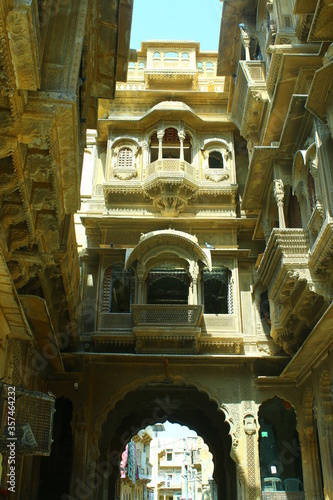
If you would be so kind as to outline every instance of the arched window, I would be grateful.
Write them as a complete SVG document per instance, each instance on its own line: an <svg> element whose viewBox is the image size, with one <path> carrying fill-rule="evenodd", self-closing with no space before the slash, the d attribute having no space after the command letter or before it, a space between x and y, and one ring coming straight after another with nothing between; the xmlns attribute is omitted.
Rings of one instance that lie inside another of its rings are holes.
<svg viewBox="0 0 333 500"><path fill-rule="evenodd" d="M128 67L129 70L135 70L135 63L133 62L129 62Z"/></svg>
<svg viewBox="0 0 333 500"><path fill-rule="evenodd" d="M170 52L165 52L164 57L164 59L178 60L178 53L176 52L168 51Z"/></svg>
<svg viewBox="0 0 333 500"><path fill-rule="evenodd" d="M130 306L133 301L134 289L134 279L131 271L125 271L121 265L118 265L109 267L105 270L103 284L103 289L102 312L121 313L130 313Z"/></svg>
<svg viewBox="0 0 333 500"><path fill-rule="evenodd" d="M218 168L219 169L224 168L223 156L222 155L219 151L211 151L209 154L209 158L208 162L209 164L209 168L213 168L214 169Z"/></svg>
<svg viewBox="0 0 333 500"><path fill-rule="evenodd" d="M160 52L154 52L153 55L153 60L159 60L161 57Z"/></svg>
<svg viewBox="0 0 333 500"><path fill-rule="evenodd" d="M198 70L199 72L203 72L203 64L202 62L198 62L197 65Z"/></svg>
<svg viewBox="0 0 333 500"><path fill-rule="evenodd" d="M303 491L303 483L302 464L299 439L296 427L296 414L289 402L275 397L274 398L262 404L259 411L259 422L260 426L259 441L260 473L261 473L262 491Z"/></svg>
<svg viewBox="0 0 333 500"><path fill-rule="evenodd" d="M182 60L188 60L189 58L189 54L185 52L183 53L182 54Z"/></svg>
<svg viewBox="0 0 333 500"><path fill-rule="evenodd" d="M138 66L139 70L144 70L144 63L142 62L140 62Z"/></svg>
<svg viewBox="0 0 333 500"><path fill-rule="evenodd" d="M124 147L119 150L118 155L117 167L120 168L124 169L131 168L133 165L133 153L131 148L127 147Z"/></svg>
<svg viewBox="0 0 333 500"><path fill-rule="evenodd" d="M213 268L211 271L206 269L202 272L203 288L203 301L205 314L232 314L233 312L231 277L231 272L226 268Z"/></svg>
<svg viewBox="0 0 333 500"><path fill-rule="evenodd" d="M214 70L213 63L211 62L207 62L206 65L206 71L209 72L213 72Z"/></svg>

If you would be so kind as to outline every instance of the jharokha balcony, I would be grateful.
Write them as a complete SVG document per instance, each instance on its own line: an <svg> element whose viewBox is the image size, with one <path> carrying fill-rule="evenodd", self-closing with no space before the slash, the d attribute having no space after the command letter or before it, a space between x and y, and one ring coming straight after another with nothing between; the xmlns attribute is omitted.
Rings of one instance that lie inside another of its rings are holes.
<svg viewBox="0 0 333 500"><path fill-rule="evenodd" d="M162 305L149 304L139 305L132 305L132 314L135 325L133 331L136 341L136 352L151 352L156 351L156 347L159 347L159 352L176 352L180 347L183 352L195 353L198 352L198 342L201 332L200 326L203 314L203 305L172 305L168 304Z"/></svg>
<svg viewBox="0 0 333 500"><path fill-rule="evenodd" d="M280 229L274 228L269 239L264 253L258 267L258 273L263 285L267 287L270 301L271 333L273 339L291 356L300 346L309 332L310 328L316 323L327 298L325 290L318 279L309 271L310 247L308 233L305 229L287 228Z"/></svg>
<svg viewBox="0 0 333 500"><path fill-rule="evenodd" d="M144 191L153 202L154 206L160 211L162 215L170 216L177 215L181 211L185 209L189 200L194 196L198 188L197 173L195 167L184 160L172 158L157 160L149 164L146 169L142 186Z"/></svg>

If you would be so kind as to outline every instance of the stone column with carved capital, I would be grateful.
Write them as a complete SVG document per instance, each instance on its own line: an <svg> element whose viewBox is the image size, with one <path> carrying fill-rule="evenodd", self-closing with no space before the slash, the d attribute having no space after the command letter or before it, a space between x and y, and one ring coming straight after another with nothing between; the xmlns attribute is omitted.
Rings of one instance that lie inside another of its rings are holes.
<svg viewBox="0 0 333 500"><path fill-rule="evenodd" d="M318 498L318 499L322 498L322 485L317 440L315 436L315 431L313 427L306 427L299 432L299 437L301 449L303 477L305 495L307 500Z"/></svg>
<svg viewBox="0 0 333 500"><path fill-rule="evenodd" d="M178 135L180 142L180 161L184 161L184 142L186 135L184 130L180 130L179 132L178 130Z"/></svg>
<svg viewBox="0 0 333 500"><path fill-rule="evenodd" d="M190 272L192 279L192 304L197 306L198 302L198 281L199 271L199 266L196 262L192 262L190 266Z"/></svg>
<svg viewBox="0 0 333 500"><path fill-rule="evenodd" d="M163 139L165 132L163 129L158 129L157 133L157 137L159 142L158 153L158 160L161 161L163 157L163 148L162 150L163 143Z"/></svg>
<svg viewBox="0 0 333 500"><path fill-rule="evenodd" d="M278 208L279 226L280 229L286 228L284 212L284 185L282 180L280 179L276 179L275 178L273 187L275 200L276 200Z"/></svg>
<svg viewBox="0 0 333 500"><path fill-rule="evenodd" d="M241 25L240 26L240 34L242 43L245 50L245 60L248 61L251 59L250 56L250 49L249 51L250 45L250 37L245 26Z"/></svg>
<svg viewBox="0 0 333 500"><path fill-rule="evenodd" d="M143 141L141 145L142 149L142 170L143 168L142 177L145 178L146 176L146 168L148 164L148 143L147 141Z"/></svg>
<svg viewBox="0 0 333 500"><path fill-rule="evenodd" d="M333 438L332 434L333 430L333 419L332 415L322 415L322 414L318 416L318 431L320 447L321 460L324 484L324 496L325 500L331 500L333 497L333 477L332 473L333 467L332 444Z"/></svg>

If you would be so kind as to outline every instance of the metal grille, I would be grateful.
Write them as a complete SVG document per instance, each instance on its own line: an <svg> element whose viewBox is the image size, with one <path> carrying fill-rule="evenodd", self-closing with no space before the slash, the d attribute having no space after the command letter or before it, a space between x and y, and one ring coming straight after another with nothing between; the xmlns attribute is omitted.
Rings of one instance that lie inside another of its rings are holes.
<svg viewBox="0 0 333 500"><path fill-rule="evenodd" d="M204 287L203 286L204 295L205 313L212 314L233 314L233 303L232 276L230 271L226 268L214 268L210 271L208 270L204 270L202 275Z"/></svg>
<svg viewBox="0 0 333 500"><path fill-rule="evenodd" d="M39 392L31 391L18 387L5 384L1 384L0 389L0 450L4 453L9 451L8 444L15 443L15 453L18 455L50 455L51 451L53 422L55 402L55 397Z"/></svg>
<svg viewBox="0 0 333 500"><path fill-rule="evenodd" d="M131 271L125 271L119 266L110 267L105 270L103 284L102 312L106 312L125 313L130 311L130 305L132 302L134 291L134 283L133 276Z"/></svg>

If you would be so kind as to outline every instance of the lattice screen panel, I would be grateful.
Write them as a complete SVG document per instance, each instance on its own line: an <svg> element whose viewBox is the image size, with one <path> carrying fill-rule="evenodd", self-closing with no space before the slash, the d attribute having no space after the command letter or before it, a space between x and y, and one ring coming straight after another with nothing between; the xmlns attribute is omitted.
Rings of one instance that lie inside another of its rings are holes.
<svg viewBox="0 0 333 500"><path fill-rule="evenodd" d="M51 451L52 438L53 420L55 409L55 397L40 392L30 391L20 387L12 386L5 384L0 384L0 451L5 453L9 451L8 444L15 443L15 454L20 455L50 455Z"/></svg>

